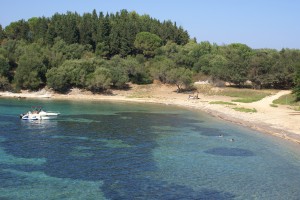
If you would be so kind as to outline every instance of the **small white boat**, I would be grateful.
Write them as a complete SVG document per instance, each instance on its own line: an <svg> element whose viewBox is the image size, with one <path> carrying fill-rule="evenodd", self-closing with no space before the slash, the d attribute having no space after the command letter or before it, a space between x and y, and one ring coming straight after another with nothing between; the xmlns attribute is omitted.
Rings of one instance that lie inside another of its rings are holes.
<svg viewBox="0 0 300 200"><path fill-rule="evenodd" d="M61 113L49 111L45 111L40 108L34 108L33 110L28 112L24 114L21 114L20 117L22 120L42 120L53 119L57 118L57 116Z"/></svg>

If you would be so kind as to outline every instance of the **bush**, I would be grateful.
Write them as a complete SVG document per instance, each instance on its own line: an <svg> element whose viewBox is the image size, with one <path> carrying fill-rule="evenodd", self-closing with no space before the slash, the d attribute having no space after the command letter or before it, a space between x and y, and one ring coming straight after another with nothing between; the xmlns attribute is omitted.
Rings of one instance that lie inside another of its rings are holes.
<svg viewBox="0 0 300 200"><path fill-rule="evenodd" d="M48 86L54 90L62 93L66 92L70 89L71 85L70 84L70 80L68 76L68 72L60 68L53 68L49 70L46 75L47 79Z"/></svg>
<svg viewBox="0 0 300 200"><path fill-rule="evenodd" d="M110 70L102 67L100 67L96 69L94 73L93 73L88 77L87 82L86 84L91 91L96 92L100 92L106 90L110 87L111 83L111 75Z"/></svg>
<svg viewBox="0 0 300 200"><path fill-rule="evenodd" d="M11 86L7 78L3 76L0 76L0 90L5 91L12 89L11 88Z"/></svg>

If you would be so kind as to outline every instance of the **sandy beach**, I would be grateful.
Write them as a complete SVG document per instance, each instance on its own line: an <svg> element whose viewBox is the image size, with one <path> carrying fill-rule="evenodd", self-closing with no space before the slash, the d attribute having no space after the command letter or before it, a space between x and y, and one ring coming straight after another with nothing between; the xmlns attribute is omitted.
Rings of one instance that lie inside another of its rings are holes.
<svg viewBox="0 0 300 200"><path fill-rule="evenodd" d="M198 94L199 99L190 99L188 94L181 93L177 93L175 86L166 85L155 83L157 84L145 85L130 85L130 89L126 90L112 90L112 93L107 95L101 94L93 94L88 91L82 91L78 89L73 89L67 94L58 94L51 91L43 89L43 90L36 92L23 91L20 93L0 92L0 97L21 98L48 98L60 100L62 99L69 100L94 100L117 101L124 101L148 103L154 103L179 106L188 108L194 110L200 110L218 118L253 129L263 133L271 134L300 144L300 113L293 110L286 106L271 107L272 101L285 94L291 93L287 90L281 91L274 95L265 97L265 98L259 101L251 103L237 103L235 106L219 104L211 104L208 102L217 101L225 101L229 102L233 99L231 97L214 95L214 96ZM237 111L231 108L239 106L238 107L254 109L258 111L254 113L248 113Z"/></svg>

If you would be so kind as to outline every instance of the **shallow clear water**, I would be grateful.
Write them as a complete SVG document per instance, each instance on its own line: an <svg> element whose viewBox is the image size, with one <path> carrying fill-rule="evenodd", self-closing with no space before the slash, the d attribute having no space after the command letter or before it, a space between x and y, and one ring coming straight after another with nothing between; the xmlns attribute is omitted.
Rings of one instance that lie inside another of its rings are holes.
<svg viewBox="0 0 300 200"><path fill-rule="evenodd" d="M179 108L162 105L153 105L122 103L63 101L44 100L40 101L26 100L0 99L0 199L300 199L300 146L296 144L220 121L201 113ZM42 121L23 121L18 118L19 114L25 112L33 105L42 106L48 110L59 111L63 114L56 120Z"/></svg>

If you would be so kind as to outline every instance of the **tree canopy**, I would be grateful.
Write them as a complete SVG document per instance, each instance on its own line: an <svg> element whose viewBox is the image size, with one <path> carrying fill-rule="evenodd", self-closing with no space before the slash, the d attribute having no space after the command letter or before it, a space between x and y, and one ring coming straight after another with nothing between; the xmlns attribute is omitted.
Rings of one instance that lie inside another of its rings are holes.
<svg viewBox="0 0 300 200"><path fill-rule="evenodd" d="M36 90L45 86L50 87L59 92L66 92L73 87L83 88L96 92L101 92L111 88L126 88L129 82L144 84L150 83L154 80L177 85L179 91L190 87L193 81L193 77L202 74L210 76L213 81L225 81L243 88L246 81L251 81L253 88L272 88L289 89L293 88L298 100L300 95L299 83L300 49L283 49L279 51L274 49L253 49L245 44L236 43L225 45L212 44L206 41L197 42L190 39L188 33L182 27L178 27L175 22L167 21L162 22L147 15L140 15L135 12L129 12L125 10L112 14L97 13L95 9L92 13L85 13L81 15L71 12L60 14L56 13L51 17L33 17L28 20L21 20L14 22L3 28L0 24L0 90L17 89L25 89Z"/></svg>

